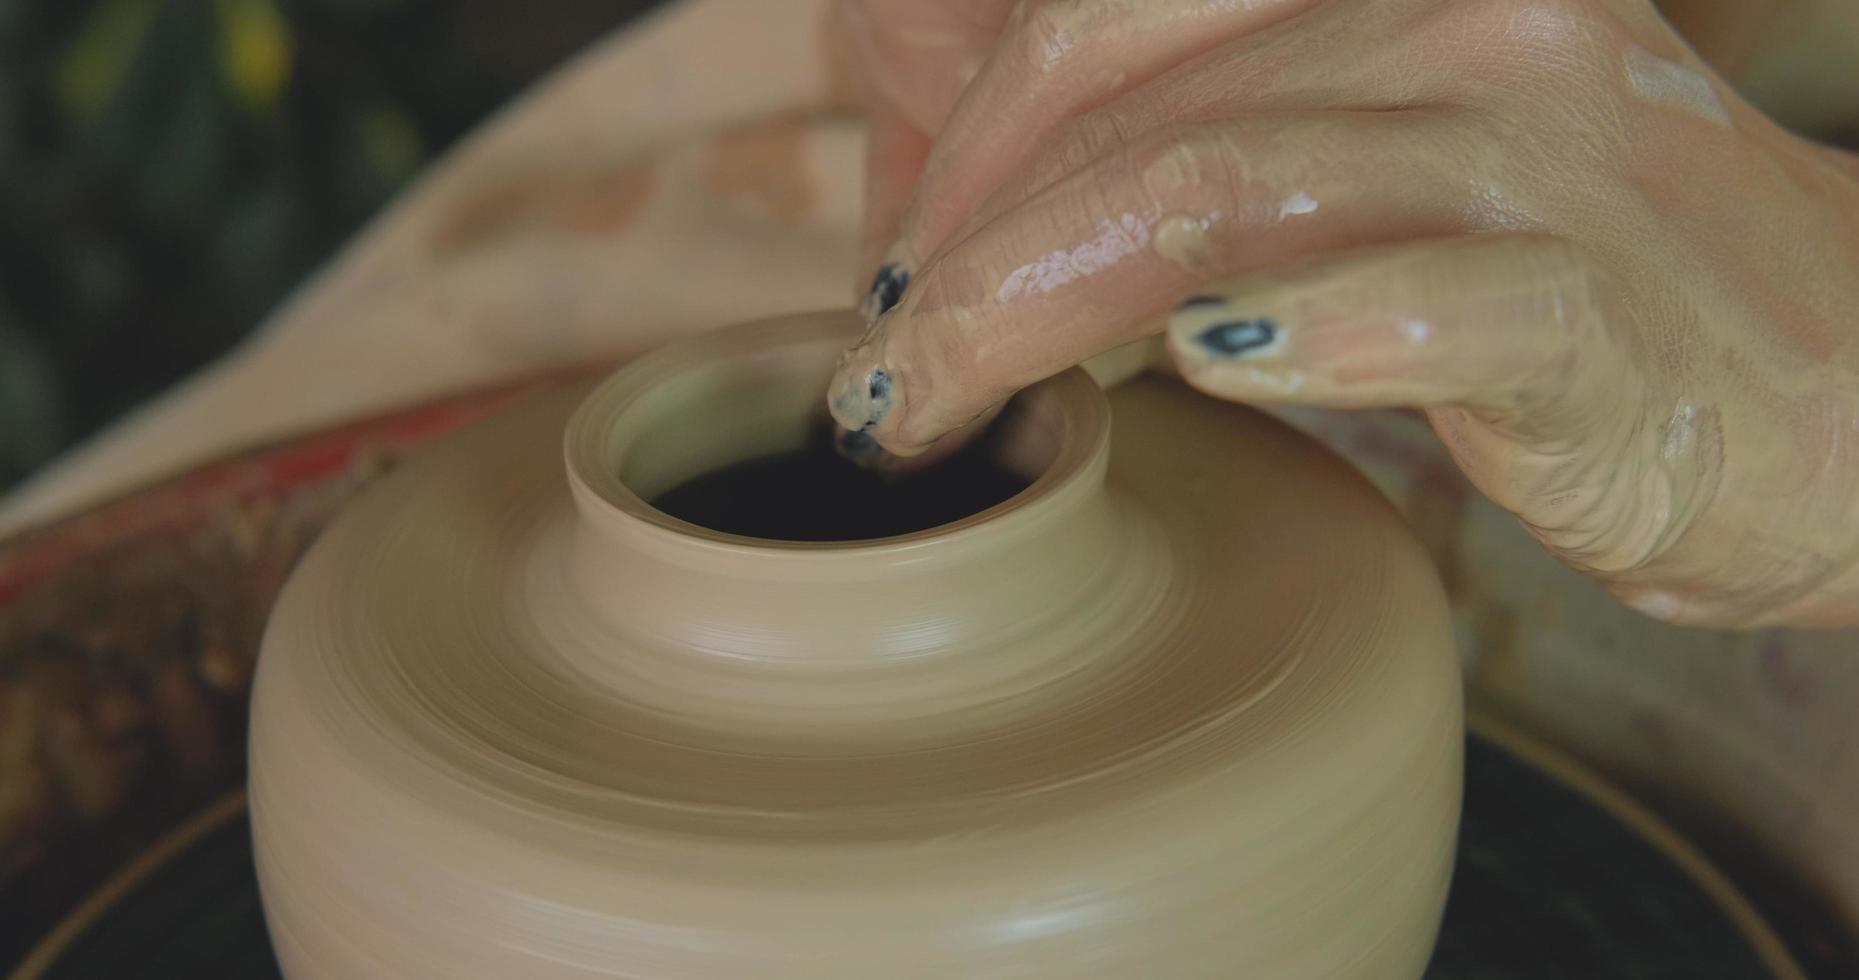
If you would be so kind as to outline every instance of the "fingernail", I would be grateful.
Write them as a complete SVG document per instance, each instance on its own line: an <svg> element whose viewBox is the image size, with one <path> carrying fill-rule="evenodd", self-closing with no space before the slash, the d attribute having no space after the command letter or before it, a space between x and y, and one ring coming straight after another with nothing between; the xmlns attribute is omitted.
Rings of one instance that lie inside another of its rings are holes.
<svg viewBox="0 0 1859 980"><path fill-rule="evenodd" d="M1179 303L1170 318L1171 331L1207 356L1220 360L1261 358L1276 355L1282 348L1284 331L1274 319L1264 316L1233 316L1226 299L1214 296L1196 296Z"/></svg>
<svg viewBox="0 0 1859 980"><path fill-rule="evenodd" d="M1270 318L1259 317L1218 323L1203 329L1195 335L1194 340L1203 349L1214 356L1225 358L1246 358L1266 356L1278 338L1278 328Z"/></svg>
<svg viewBox="0 0 1859 980"><path fill-rule="evenodd" d="M898 261L888 261L881 266L875 275L861 309L868 321L874 321L895 307L901 298L911 279L911 274L907 266Z"/></svg>
<svg viewBox="0 0 1859 980"><path fill-rule="evenodd" d="M845 429L868 433L879 425L892 410L896 395L894 376L882 361L881 344L865 344L844 353L837 367L829 397L829 405L836 421Z"/></svg>

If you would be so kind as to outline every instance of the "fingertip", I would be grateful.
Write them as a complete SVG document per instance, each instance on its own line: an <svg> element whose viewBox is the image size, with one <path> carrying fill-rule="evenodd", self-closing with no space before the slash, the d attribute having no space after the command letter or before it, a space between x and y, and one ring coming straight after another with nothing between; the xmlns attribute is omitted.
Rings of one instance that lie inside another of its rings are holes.
<svg viewBox="0 0 1859 980"><path fill-rule="evenodd" d="M1186 343L1210 361L1264 360L1278 356L1284 349L1285 333L1278 321L1270 317L1241 315L1222 319L1183 333Z"/></svg>
<svg viewBox="0 0 1859 980"><path fill-rule="evenodd" d="M842 354L828 388L827 399L829 411L836 422L844 429L871 434L891 415L900 395L894 373L884 362L882 336L875 336Z"/></svg>
<svg viewBox="0 0 1859 980"><path fill-rule="evenodd" d="M842 457L865 469L879 469L883 452L878 443L862 430L840 429L836 435L834 442L836 452Z"/></svg>
<svg viewBox="0 0 1859 980"><path fill-rule="evenodd" d="M1193 388L1222 399L1264 402L1302 401L1316 394L1310 382L1317 380L1295 356L1297 326L1278 314L1257 312L1262 307L1228 295L1203 293L1182 301L1170 315L1165 346L1180 377Z"/></svg>
<svg viewBox="0 0 1859 980"><path fill-rule="evenodd" d="M1282 359L1288 350L1291 330L1280 317L1258 312L1235 303L1227 296L1216 294L1197 294L1180 302L1168 316L1167 345L1171 358L1184 373L1227 364L1257 364Z"/></svg>
<svg viewBox="0 0 1859 980"><path fill-rule="evenodd" d="M836 437L836 447L842 456L864 468L892 480L903 480L935 467L971 446L987 432L1003 407L997 404L969 423L948 432L924 445L899 447L895 452L865 431L843 431Z"/></svg>

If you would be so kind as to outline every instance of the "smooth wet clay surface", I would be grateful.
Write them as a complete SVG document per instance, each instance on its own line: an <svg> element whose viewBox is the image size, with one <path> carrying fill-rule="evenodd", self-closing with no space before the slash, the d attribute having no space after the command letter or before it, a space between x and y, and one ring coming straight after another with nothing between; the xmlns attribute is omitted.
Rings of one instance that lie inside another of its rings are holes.
<svg viewBox="0 0 1859 980"><path fill-rule="evenodd" d="M254 690L250 772L255 857L274 946L288 978L808 977L1271 977L1277 980L1415 980L1433 948L1452 866L1461 786L1460 674L1443 594L1425 555L1385 500L1345 463L1278 423L1151 376L1105 392L1078 370L1023 391L999 434L1001 459L1034 481L1002 506L902 537L846 542L751 540L672 519L649 502L706 473L807 446L833 359L860 327L849 312L772 320L654 351L594 388L555 392L435 443L354 501L299 565L270 620Z"/></svg>
<svg viewBox="0 0 1859 980"><path fill-rule="evenodd" d="M1790 980L1801 973L1766 965L1760 948L1766 928L1725 909L1720 900L1647 842L1645 828L1631 828L1595 806L1594 801L1483 737L1467 742L1465 819L1452 892L1440 939L1424 980L1508 980L1578 977L1584 980ZM248 825L242 807L215 822L213 830L145 879L70 943L44 951L48 965L13 980L94 980L99 977L211 977L217 980L279 980L260 907Z"/></svg>

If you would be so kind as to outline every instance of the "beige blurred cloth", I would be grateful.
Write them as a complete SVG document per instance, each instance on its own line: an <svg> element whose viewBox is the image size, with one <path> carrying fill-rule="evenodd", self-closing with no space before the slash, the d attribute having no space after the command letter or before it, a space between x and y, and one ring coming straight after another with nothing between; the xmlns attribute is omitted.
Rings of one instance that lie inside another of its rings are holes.
<svg viewBox="0 0 1859 980"><path fill-rule="evenodd" d="M851 303L862 143L851 87L823 1L686 0L600 44L538 86L447 157L232 354L71 454L4 502L0 530L17 529L241 447L576 359L622 356L690 331L785 312ZM1859 634L1707 633L1670 628L1637 616L1547 557L1511 518L1472 492L1423 428L1402 415L1298 413L1291 417L1357 461L1405 511L1439 564L1455 605L1470 697L1578 752L1694 827L1729 826L1740 848L1779 859L1859 922L1859 722Z"/></svg>
<svg viewBox="0 0 1859 980"><path fill-rule="evenodd" d="M0 533L21 528L244 446L578 358L624 354L691 330L777 313L850 304L862 147L847 76L829 54L826 3L699 0L671 6L588 51L510 106L432 169L232 353L51 466L0 506Z"/></svg>

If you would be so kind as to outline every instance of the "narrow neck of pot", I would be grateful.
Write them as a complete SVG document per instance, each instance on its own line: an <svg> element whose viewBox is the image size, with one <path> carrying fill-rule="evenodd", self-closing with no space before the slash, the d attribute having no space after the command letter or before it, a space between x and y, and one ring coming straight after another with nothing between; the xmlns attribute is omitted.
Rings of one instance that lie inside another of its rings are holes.
<svg viewBox="0 0 1859 980"><path fill-rule="evenodd" d="M624 369L590 395L569 425L564 448L578 519L569 547L569 581L578 605L625 647L687 652L762 664L867 666L932 657L995 656L1012 638L1083 610L1116 564L1114 520L1103 486L1108 460L1109 412L1102 390L1079 370L1028 388L1004 415L995 445L1000 464L1032 481L1011 498L950 523L895 537L852 541L804 542L744 537L686 523L654 508L649 501L694 476L801 446L824 422L823 393L837 353L856 338L859 324L847 315L809 315L731 330L661 350Z"/></svg>

